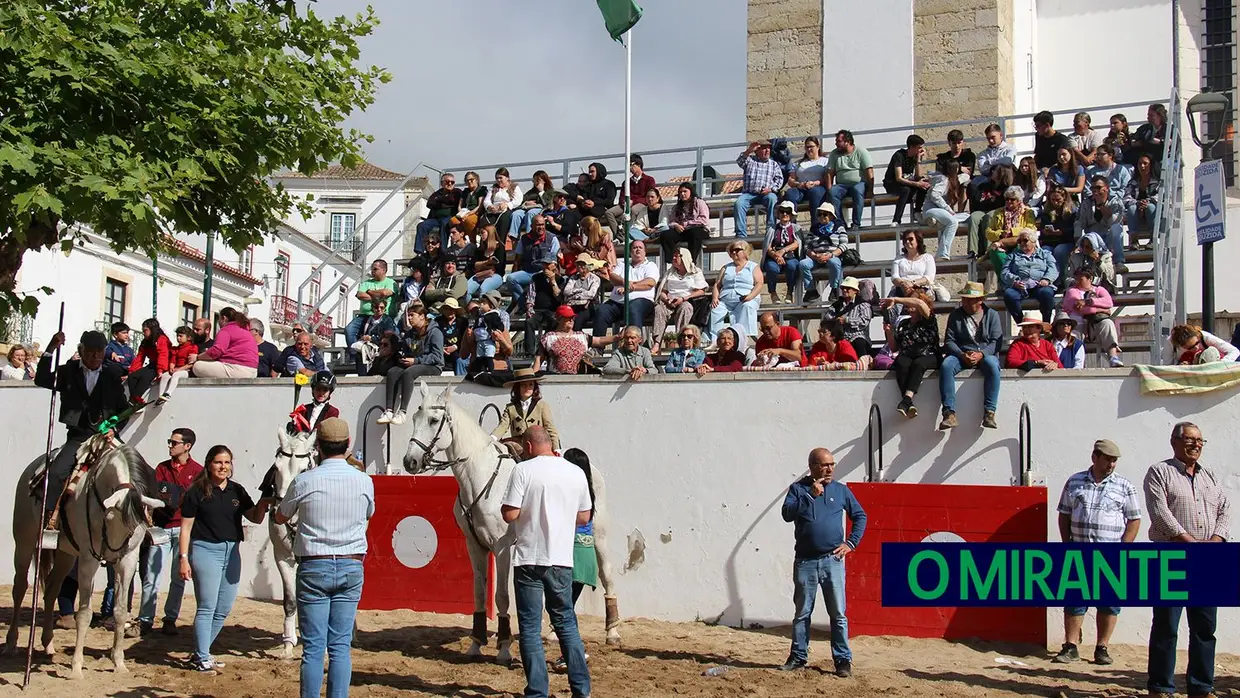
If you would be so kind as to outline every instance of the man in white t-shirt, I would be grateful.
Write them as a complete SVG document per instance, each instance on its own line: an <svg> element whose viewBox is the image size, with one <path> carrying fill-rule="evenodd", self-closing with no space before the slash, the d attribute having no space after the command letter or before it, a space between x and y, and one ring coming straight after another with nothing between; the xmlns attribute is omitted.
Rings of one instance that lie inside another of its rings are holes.
<svg viewBox="0 0 1240 698"><path fill-rule="evenodd" d="M605 337L608 328L613 328L617 335L622 324L644 327L645 319L653 314L655 289L660 279L659 266L647 259L645 244L641 241L633 241L630 246L631 259L629 272L630 290L629 317L626 323L624 315L624 302L625 270L623 261L618 261L615 267L609 270L610 277L613 287L608 301L600 306L594 320L593 337Z"/></svg>
<svg viewBox="0 0 1240 698"><path fill-rule="evenodd" d="M567 664L569 684L574 698L589 697L590 677L572 598L573 547L577 525L589 522L592 506L587 482L581 469L554 453L549 435L540 426L532 426L522 436L522 446L529 457L515 468L502 504L503 519L514 527L516 535L513 551L514 581L520 638L520 653L527 681L525 696L549 696L548 674L541 634L544 602Z"/></svg>

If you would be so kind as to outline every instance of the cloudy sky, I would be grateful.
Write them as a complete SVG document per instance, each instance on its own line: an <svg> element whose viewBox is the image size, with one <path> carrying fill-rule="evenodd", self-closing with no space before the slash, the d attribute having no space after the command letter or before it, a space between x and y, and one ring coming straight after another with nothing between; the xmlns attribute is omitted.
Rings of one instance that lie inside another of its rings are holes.
<svg viewBox="0 0 1240 698"><path fill-rule="evenodd" d="M362 60L385 68L393 75L367 112L353 115L346 123L375 136L375 142L366 146L367 158L379 166L406 172L422 160L438 168L623 152L624 49L607 35L595 1L585 0L328 0L316 4L318 13L351 14L373 5L383 24L362 45ZM637 150L737 141L744 139L745 95L746 0L638 0L646 13L633 32L633 147Z"/></svg>

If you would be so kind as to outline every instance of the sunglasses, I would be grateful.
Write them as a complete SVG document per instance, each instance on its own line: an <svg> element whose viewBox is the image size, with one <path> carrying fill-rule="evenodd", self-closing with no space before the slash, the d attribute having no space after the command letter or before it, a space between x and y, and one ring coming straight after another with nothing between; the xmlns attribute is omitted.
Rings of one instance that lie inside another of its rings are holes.
<svg viewBox="0 0 1240 698"><path fill-rule="evenodd" d="M184 442L170 439L167 442L167 446L171 447L184 444Z"/></svg>
<svg viewBox="0 0 1240 698"><path fill-rule="evenodd" d="M727 251L729 255L734 254L740 253L742 250L742 248L731 248Z"/></svg>

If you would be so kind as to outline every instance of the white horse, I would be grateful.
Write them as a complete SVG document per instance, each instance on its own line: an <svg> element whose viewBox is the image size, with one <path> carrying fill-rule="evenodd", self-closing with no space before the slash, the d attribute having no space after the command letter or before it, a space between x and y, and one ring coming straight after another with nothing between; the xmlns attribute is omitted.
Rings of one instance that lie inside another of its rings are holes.
<svg viewBox="0 0 1240 698"><path fill-rule="evenodd" d="M293 519L285 524L277 524L272 515L269 519L269 533L277 569L281 579L283 596L284 621L282 657L292 659L297 642L296 559L293 546L297 522ZM280 427L278 431L279 446L274 461L274 487L277 500L282 499L296 476L312 467L312 453L315 441L314 433L290 435L285 427Z"/></svg>
<svg viewBox="0 0 1240 698"><path fill-rule="evenodd" d="M60 537L49 574L44 574L44 613L41 643L47 655L54 655L53 632L55 614L52 610L62 582L77 559L79 592L76 616L76 645L72 663L72 678L82 678L84 640L91 621L91 599L97 570L103 561L114 567L118 602L114 607L115 630L111 656L117 673L127 673L123 651L124 630L130 612L125 602L137 570L140 546L150 524L149 510L165 506L162 501L148 495L155 490L154 471L132 447L111 441L105 436L96 434L83 443L76 455L76 464L92 463L64 505ZM43 462L42 456L28 466L17 483L13 521L15 548L13 593L14 614L6 637L5 652L14 651L18 640L18 620L28 586L28 574L42 529L41 501L31 495L31 481ZM48 559L40 560L36 574L47 569Z"/></svg>
<svg viewBox="0 0 1240 698"><path fill-rule="evenodd" d="M501 516L501 502L517 463L472 418L450 400L451 386L435 399L424 381L419 381L422 398L420 406L410 416L412 434L404 460L404 469L412 475L450 468L459 485L459 494L454 510L456 522L464 534L473 571L474 611L470 646L466 656L478 657L487 641L486 599L489 554L494 554L496 572L495 601L498 614L497 663L510 664L512 638L509 618L511 555L515 534ZM606 514L603 476L597 468L592 468L592 480L595 493L594 532L600 580L605 592L607 645L620 643L618 606L606 547Z"/></svg>

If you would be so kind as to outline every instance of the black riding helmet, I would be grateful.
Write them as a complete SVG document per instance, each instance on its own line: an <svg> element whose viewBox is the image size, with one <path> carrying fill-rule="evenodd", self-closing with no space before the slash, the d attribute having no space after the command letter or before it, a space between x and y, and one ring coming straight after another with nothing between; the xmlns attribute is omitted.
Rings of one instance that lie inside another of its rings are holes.
<svg viewBox="0 0 1240 698"><path fill-rule="evenodd" d="M326 388L330 391L334 391L337 386L337 379L331 372L324 370L316 373L310 381L310 385L312 389L320 387Z"/></svg>

